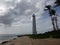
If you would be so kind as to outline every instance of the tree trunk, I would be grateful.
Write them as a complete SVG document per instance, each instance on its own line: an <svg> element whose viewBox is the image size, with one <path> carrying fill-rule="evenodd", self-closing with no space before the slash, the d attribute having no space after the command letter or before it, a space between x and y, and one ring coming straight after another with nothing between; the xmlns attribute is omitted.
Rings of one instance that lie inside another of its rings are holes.
<svg viewBox="0 0 60 45"><path fill-rule="evenodd" d="M56 30L54 22L54 20L51 15L52 26L53 24L53 30Z"/></svg>
<svg viewBox="0 0 60 45"><path fill-rule="evenodd" d="M57 18L56 16L55 20L57 31L59 28L58 27Z"/></svg>
<svg viewBox="0 0 60 45"><path fill-rule="evenodd" d="M51 13L50 12L51 9L49 9L49 12L51 19L53 27L53 30L56 30L54 22L54 18L53 20Z"/></svg>

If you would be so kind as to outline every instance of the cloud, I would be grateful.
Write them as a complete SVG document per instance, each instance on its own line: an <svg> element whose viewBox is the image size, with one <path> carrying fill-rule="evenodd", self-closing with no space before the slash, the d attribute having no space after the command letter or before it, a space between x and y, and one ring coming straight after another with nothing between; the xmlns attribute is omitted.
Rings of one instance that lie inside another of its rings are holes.
<svg viewBox="0 0 60 45"><path fill-rule="evenodd" d="M1 16L0 20L2 21L0 23L3 23L3 24L8 25L12 24L14 22L18 20L15 20L15 18L21 17L20 16L26 16L27 17L28 16L28 17L33 14L33 11L34 13L39 13L39 11L42 12L43 9L44 7L43 6L40 6L40 8L38 8L36 6L37 3L39 3L39 5L43 5L44 3L42 3L43 1L41 0L41 1L38 0L39 1L35 0L35 1L31 0L30 2L25 0L25 1L24 0L21 0L21 2L19 3L20 2L16 3L17 2L17 0L11 0L9 1L9 0L7 0L5 1L6 5L8 7L8 12L4 16ZM36 3L36 4L35 3ZM42 3L42 4L41 3Z"/></svg>
<svg viewBox="0 0 60 45"><path fill-rule="evenodd" d="M36 20L37 22L36 23L37 23L37 30L39 34L40 32L44 32L48 30L52 29L51 21L48 15L49 15L48 12L44 12L44 8L45 8L45 6L47 3L50 3L51 1L48 1L48 0L4 0L4 1L1 1L3 4L5 4L6 7L6 6L8 11L6 11L6 14L4 16L0 16L0 24L2 24L2 26L5 26L7 25L11 27L5 27L5 30L4 29L2 29L3 30L2 33L6 33L6 31L7 31L7 33L9 32L9 33L13 33L13 34L25 34L25 33L32 33L32 14L35 13L36 16ZM4 28L4 27L1 27ZM7 30L5 31L5 30ZM47 28L48 27L48 28Z"/></svg>

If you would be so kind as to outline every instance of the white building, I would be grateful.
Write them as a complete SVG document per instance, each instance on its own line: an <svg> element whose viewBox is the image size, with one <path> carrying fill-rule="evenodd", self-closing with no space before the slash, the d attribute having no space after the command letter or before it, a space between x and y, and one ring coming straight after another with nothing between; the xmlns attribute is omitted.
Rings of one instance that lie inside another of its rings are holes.
<svg viewBox="0 0 60 45"><path fill-rule="evenodd" d="M33 27L32 31L33 29L33 34L37 34L36 27L36 23L35 14L32 15L33 19L33 26L32 29Z"/></svg>

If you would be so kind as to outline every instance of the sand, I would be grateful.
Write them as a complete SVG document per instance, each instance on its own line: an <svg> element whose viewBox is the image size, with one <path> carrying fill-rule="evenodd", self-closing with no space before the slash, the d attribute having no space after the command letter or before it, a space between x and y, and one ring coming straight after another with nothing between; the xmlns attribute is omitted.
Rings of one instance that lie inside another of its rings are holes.
<svg viewBox="0 0 60 45"><path fill-rule="evenodd" d="M22 36L24 37L19 37L15 39L9 41L5 43L1 43L0 45L60 45L60 39L46 38L48 39L32 39L26 36Z"/></svg>

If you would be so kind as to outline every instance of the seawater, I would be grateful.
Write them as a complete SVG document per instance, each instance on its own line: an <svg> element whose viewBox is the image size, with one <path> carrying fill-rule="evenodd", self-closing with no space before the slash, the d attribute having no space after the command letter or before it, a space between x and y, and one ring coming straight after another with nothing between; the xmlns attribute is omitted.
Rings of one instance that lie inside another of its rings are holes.
<svg viewBox="0 0 60 45"><path fill-rule="evenodd" d="M18 37L16 35L8 34L0 34L0 43L7 40L12 39Z"/></svg>

